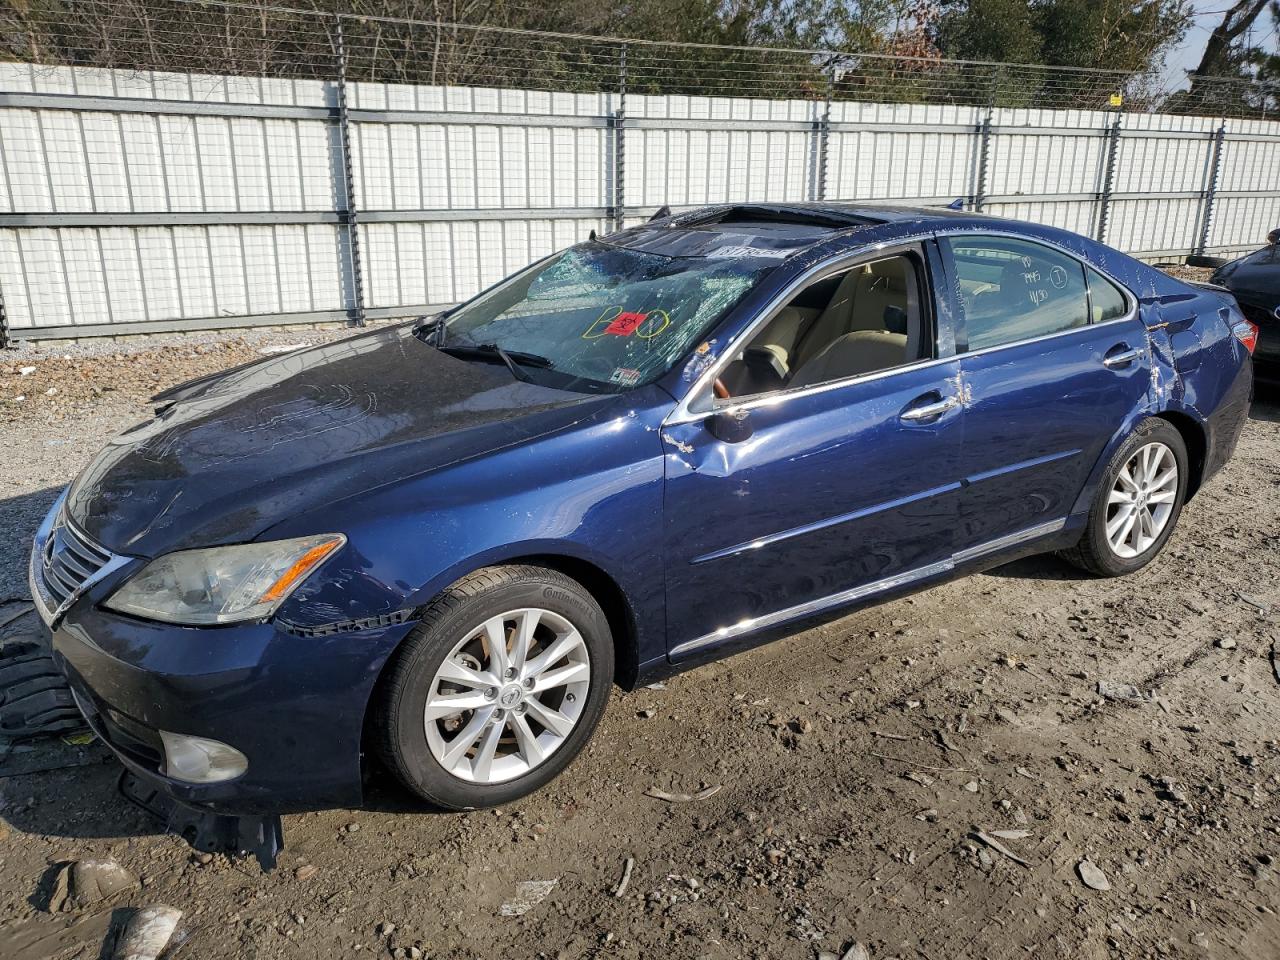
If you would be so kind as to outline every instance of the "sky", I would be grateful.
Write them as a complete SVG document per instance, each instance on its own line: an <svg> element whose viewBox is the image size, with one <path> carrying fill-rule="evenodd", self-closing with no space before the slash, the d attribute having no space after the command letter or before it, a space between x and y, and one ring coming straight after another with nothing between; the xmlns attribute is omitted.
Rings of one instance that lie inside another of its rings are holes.
<svg viewBox="0 0 1280 960"><path fill-rule="evenodd" d="M1198 63L1211 32L1221 21L1223 15L1232 5L1232 0L1193 0L1192 5L1195 11L1193 25L1179 47L1166 57L1166 81L1172 89L1186 86L1185 72L1195 67ZM1264 10L1253 25L1253 42L1275 52L1280 46L1280 40L1268 10Z"/></svg>

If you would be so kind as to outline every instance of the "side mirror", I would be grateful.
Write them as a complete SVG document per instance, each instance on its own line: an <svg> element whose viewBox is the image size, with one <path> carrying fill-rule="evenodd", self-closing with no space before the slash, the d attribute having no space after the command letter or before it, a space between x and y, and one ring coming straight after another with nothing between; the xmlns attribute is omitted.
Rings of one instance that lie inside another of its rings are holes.
<svg viewBox="0 0 1280 960"><path fill-rule="evenodd" d="M1267 236L1268 245L1275 246L1280 243L1280 228L1276 228L1269 232Z"/></svg>
<svg viewBox="0 0 1280 960"><path fill-rule="evenodd" d="M748 439L753 433L749 410L738 408L729 408L713 413L706 422L707 430L717 439L725 443L739 443Z"/></svg>

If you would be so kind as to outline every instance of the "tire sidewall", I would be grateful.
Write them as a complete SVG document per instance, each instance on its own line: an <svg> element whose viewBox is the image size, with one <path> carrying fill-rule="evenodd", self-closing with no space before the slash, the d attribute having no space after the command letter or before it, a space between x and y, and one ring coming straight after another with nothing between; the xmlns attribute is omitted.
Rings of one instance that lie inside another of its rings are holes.
<svg viewBox="0 0 1280 960"><path fill-rule="evenodd" d="M391 735L397 742L403 774L409 778L418 793L449 809L474 809L504 804L540 788L566 768L589 739L607 703L613 679L613 641L605 615L587 592L566 578L563 583L548 578L511 581L469 597L443 617L418 629L426 629L425 641L414 648L408 661L399 667L408 674L399 703L394 704ZM528 773L503 783L483 785L456 778L442 767L432 753L425 737L423 717L428 693L441 663L457 642L487 619L525 606L546 609L568 619L584 638L590 659L590 680L586 703L574 731L547 761Z"/></svg>
<svg viewBox="0 0 1280 960"><path fill-rule="evenodd" d="M1188 481L1189 460L1185 444L1179 431L1164 420L1152 418L1142 422L1121 446L1112 459L1096 498L1090 522L1090 534L1097 546L1098 557L1111 575L1121 575L1134 572L1145 566L1160 554L1175 529L1184 505ZM1137 450L1151 442L1161 442L1172 451L1178 468L1178 484L1172 511L1164 528L1154 544L1137 557L1124 558L1115 553L1106 534L1107 502L1119 474Z"/></svg>

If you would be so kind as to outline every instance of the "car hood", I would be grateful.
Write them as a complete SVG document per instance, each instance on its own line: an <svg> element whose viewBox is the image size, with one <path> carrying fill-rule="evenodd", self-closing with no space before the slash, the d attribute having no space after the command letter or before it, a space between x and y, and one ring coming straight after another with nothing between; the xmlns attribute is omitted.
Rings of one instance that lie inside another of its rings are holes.
<svg viewBox="0 0 1280 960"><path fill-rule="evenodd" d="M121 434L73 482L66 504L69 515L92 538L112 552L146 557L176 549L251 540L290 515L564 429L615 402L618 397L578 394L516 381L504 366L458 360L417 341L408 327L400 326L261 361L183 385L158 396L158 416Z"/></svg>
<svg viewBox="0 0 1280 960"><path fill-rule="evenodd" d="M1264 248L1225 266L1215 273L1213 281L1228 287L1237 298L1270 310L1280 305L1280 253L1270 248Z"/></svg>

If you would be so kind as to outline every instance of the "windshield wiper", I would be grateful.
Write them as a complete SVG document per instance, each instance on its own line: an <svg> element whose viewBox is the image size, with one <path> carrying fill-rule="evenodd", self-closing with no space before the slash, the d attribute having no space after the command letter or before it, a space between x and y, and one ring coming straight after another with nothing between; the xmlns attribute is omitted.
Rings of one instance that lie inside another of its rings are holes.
<svg viewBox="0 0 1280 960"><path fill-rule="evenodd" d="M444 345L446 332L446 314L440 314L426 319L413 328L412 332L415 337L427 344L438 348Z"/></svg>
<svg viewBox="0 0 1280 960"><path fill-rule="evenodd" d="M530 383L531 379L521 366L548 368L553 367L553 361L540 355L518 351L508 351L494 343L482 343L478 344L457 344L437 345L441 352L463 359L476 359L489 362L499 361L505 364L516 378Z"/></svg>

